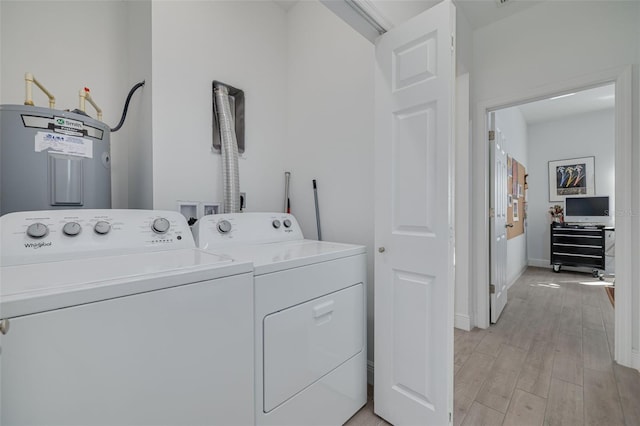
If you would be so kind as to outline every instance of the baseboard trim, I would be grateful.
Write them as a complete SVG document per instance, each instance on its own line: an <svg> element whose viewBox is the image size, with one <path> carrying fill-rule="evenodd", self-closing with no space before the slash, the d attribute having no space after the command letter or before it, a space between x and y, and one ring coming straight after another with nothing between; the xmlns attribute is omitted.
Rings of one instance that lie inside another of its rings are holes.
<svg viewBox="0 0 640 426"><path fill-rule="evenodd" d="M374 362L369 360L367 360L367 383L373 386L374 384Z"/></svg>
<svg viewBox="0 0 640 426"><path fill-rule="evenodd" d="M632 363L632 367L639 371L640 371L640 351L636 350L632 350L632 355L631 359Z"/></svg>
<svg viewBox="0 0 640 426"><path fill-rule="evenodd" d="M511 288L511 287L524 273L527 269L529 265L527 264L526 263L523 267L515 277L516 278L512 279L510 283L508 284L507 289Z"/></svg>
<svg viewBox="0 0 640 426"><path fill-rule="evenodd" d="M551 268L550 261L549 259L528 259L528 266L538 267L542 268L546 268L550 269Z"/></svg>
<svg viewBox="0 0 640 426"><path fill-rule="evenodd" d="M469 316L468 315L460 314L455 314L454 321L454 327L460 329L467 331L471 331L471 321Z"/></svg>

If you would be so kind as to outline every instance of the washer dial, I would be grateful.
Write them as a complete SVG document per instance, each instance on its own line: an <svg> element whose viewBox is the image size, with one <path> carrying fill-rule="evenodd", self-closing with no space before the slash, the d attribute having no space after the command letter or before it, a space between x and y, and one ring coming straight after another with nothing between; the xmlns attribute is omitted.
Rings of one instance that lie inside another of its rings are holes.
<svg viewBox="0 0 640 426"><path fill-rule="evenodd" d="M68 236L76 236L80 233L82 228L80 224L76 222L67 222L63 227L63 233Z"/></svg>
<svg viewBox="0 0 640 426"><path fill-rule="evenodd" d="M291 220L287 219L286 218L283 222L285 228L290 228L292 224Z"/></svg>
<svg viewBox="0 0 640 426"><path fill-rule="evenodd" d="M275 229L279 229L281 225L281 222L278 220L276 219L272 221L272 225Z"/></svg>
<svg viewBox="0 0 640 426"><path fill-rule="evenodd" d="M164 218L158 218L153 221L152 226L152 230L157 233L162 234L166 233L170 228L170 224L168 220Z"/></svg>
<svg viewBox="0 0 640 426"><path fill-rule="evenodd" d="M26 232L29 237L36 238L42 238L49 234L49 230L48 228L45 224L37 222L39 223L34 223L28 226L27 230Z"/></svg>
<svg viewBox="0 0 640 426"><path fill-rule="evenodd" d="M111 226L109 222L103 221L98 221L94 226L94 231L98 234L102 235L106 234L110 232Z"/></svg>
<svg viewBox="0 0 640 426"><path fill-rule="evenodd" d="M217 227L218 231L222 234L225 234L231 231L232 227L231 223L226 220L222 220L218 222Z"/></svg>

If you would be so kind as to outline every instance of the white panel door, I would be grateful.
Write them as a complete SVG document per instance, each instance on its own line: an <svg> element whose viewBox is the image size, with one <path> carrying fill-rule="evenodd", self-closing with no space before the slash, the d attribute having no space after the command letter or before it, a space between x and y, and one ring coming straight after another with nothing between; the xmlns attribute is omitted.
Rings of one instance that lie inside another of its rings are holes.
<svg viewBox="0 0 640 426"><path fill-rule="evenodd" d="M490 311L491 323L496 323L507 302L507 228L514 225L507 222L507 207L508 203L507 180L507 157L504 148L504 138L500 131L495 129L495 113L489 113L489 143L491 153L490 157L492 163L490 180L491 184L491 201L492 213L490 223L491 240L490 255L491 262Z"/></svg>
<svg viewBox="0 0 640 426"><path fill-rule="evenodd" d="M375 262L375 412L394 425L441 425L450 423L453 401L453 190L454 62L455 6L447 0L384 34L376 42L376 84L375 185L376 189L375 226L377 252Z"/></svg>

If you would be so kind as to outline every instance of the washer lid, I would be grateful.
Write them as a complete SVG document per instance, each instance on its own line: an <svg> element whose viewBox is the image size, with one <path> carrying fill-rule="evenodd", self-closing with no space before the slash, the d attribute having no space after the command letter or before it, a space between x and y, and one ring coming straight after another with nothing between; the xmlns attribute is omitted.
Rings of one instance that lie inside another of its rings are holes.
<svg viewBox="0 0 640 426"><path fill-rule="evenodd" d="M301 240L266 244L246 245L214 250L213 252L229 257L238 261L246 261L253 262L255 276L303 266L366 253L365 246L329 242L310 240Z"/></svg>
<svg viewBox="0 0 640 426"><path fill-rule="evenodd" d="M235 261L229 258L195 249L184 249L72 260L26 265L0 267L0 316L6 318L118 297L207 280L215 279L252 271L251 264Z"/></svg>

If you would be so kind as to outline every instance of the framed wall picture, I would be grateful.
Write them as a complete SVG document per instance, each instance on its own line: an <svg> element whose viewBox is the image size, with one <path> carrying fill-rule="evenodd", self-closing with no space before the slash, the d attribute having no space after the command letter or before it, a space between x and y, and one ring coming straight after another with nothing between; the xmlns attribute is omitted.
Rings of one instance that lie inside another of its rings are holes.
<svg viewBox="0 0 640 426"><path fill-rule="evenodd" d="M548 165L549 181L549 201L554 202L563 201L566 196L586 196L595 194L595 156L553 161L549 161Z"/></svg>

